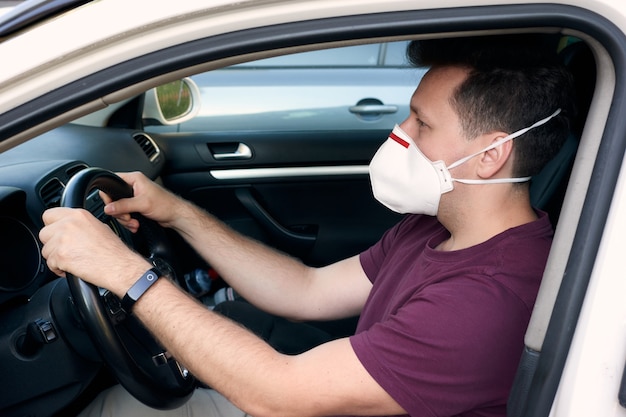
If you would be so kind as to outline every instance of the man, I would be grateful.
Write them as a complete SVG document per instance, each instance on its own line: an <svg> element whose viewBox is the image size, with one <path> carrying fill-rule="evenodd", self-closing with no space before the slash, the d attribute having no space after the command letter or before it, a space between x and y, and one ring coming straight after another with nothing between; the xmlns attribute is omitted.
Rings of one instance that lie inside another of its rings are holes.
<svg viewBox="0 0 626 417"><path fill-rule="evenodd" d="M135 302L132 312L157 336L163 345L199 379L216 390L198 390L184 408L163 413L145 408L118 388L104 394L86 411L87 415L180 415L190 412L224 416L331 415L504 416L507 398L523 344L523 338L551 243L552 230L546 214L533 210L529 202L528 180L552 157L567 135L571 88L569 76L562 69L537 58L538 49L526 56L512 45L472 40L449 56L443 56L441 45L415 44L410 48L413 60L431 67L411 99L411 114L391 135L370 163L374 196L393 210L409 214L367 252L322 268L314 269L235 233L210 215L166 191L137 173L120 175L134 188L134 197L107 204L104 210L133 231L139 226L128 214L136 211L180 233L238 293L264 311L295 320L329 320L361 314L355 336L331 341L294 356L280 354L254 335L202 306L165 279L160 279ZM65 270L122 297L152 265L130 250L105 226L84 210L57 208L43 213L46 226L40 234L49 268L62 276ZM511 47L516 55L502 56Z"/></svg>

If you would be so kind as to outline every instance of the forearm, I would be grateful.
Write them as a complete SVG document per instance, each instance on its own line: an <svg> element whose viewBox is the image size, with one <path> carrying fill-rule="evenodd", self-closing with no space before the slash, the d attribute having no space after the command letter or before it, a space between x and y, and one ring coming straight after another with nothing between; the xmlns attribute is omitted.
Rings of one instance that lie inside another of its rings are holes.
<svg viewBox="0 0 626 417"><path fill-rule="evenodd" d="M183 203L180 208L178 217L172 228L181 234L194 249L241 295L265 311L282 316L295 319L311 318L301 316L307 296L311 295L310 289L316 273L315 269L307 267L299 261L238 233L211 215L190 203Z"/></svg>
<svg viewBox="0 0 626 417"><path fill-rule="evenodd" d="M289 362L290 358L275 351L262 341L244 328L208 310L162 278L135 305L134 313L159 339L169 352L189 369L194 376L213 388L218 390L237 406L254 415L274 415L275 410L268 410L274 406L285 402L279 398L284 394L284 388L279 384L280 380L276 375L288 375ZM268 380L274 383L268 384Z"/></svg>
<svg viewBox="0 0 626 417"><path fill-rule="evenodd" d="M134 313L159 339L163 346L198 378L221 393L237 406L249 414L259 417L268 416L295 416L299 417L333 415L389 415L406 414L403 409L377 384L362 365L352 349L348 339L339 339L319 346L299 355L285 355L277 352L252 333L231 321L207 309L168 281L161 278L135 305Z"/></svg>

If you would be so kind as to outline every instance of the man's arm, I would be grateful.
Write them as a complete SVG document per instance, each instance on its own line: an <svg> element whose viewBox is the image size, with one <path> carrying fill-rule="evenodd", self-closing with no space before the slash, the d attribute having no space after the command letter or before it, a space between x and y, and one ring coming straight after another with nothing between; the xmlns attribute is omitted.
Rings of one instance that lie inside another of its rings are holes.
<svg viewBox="0 0 626 417"><path fill-rule="evenodd" d="M166 280L159 280L135 306L135 313L178 360L185 364L197 377L219 391L247 413L258 417L267 416L380 415L405 414L404 410L374 381L357 358L347 338L326 343L300 355L292 356L280 354L245 329L197 304Z"/></svg>
<svg viewBox="0 0 626 417"><path fill-rule="evenodd" d="M311 268L297 260L238 233L202 210L190 204L186 204L179 219L177 229L202 257L243 297L264 311L294 320L327 320L354 316L359 314L371 289L372 285L362 269L358 255L322 268Z"/></svg>
<svg viewBox="0 0 626 417"><path fill-rule="evenodd" d="M357 315L363 306L371 288L371 283L364 273L357 256L323 268L310 268L295 259L239 234L208 213L192 204L177 197L158 186L141 174L119 174L133 186L135 197L107 204L105 211L123 221L128 218L128 213L139 212L176 231L188 241L191 245L238 293L264 311L295 320L325 320L348 317ZM130 224L131 231L136 228L136 224Z"/></svg>

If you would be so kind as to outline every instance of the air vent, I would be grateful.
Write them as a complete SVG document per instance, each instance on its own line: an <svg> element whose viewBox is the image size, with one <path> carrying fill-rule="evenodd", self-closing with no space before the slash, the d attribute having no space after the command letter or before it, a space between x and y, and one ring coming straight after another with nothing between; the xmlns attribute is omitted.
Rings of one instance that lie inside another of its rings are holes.
<svg viewBox="0 0 626 417"><path fill-rule="evenodd" d="M67 173L68 178L72 178L75 174L87 168L88 167L84 164L80 164L69 167L66 171L66 175Z"/></svg>
<svg viewBox="0 0 626 417"><path fill-rule="evenodd" d="M46 208L57 207L60 205L61 196L64 188L64 186L61 181L57 178L53 178L42 186L39 193L42 200Z"/></svg>
<svg viewBox="0 0 626 417"><path fill-rule="evenodd" d="M133 136L133 138L140 147L145 154L149 158L150 162L154 162L158 158L160 151L155 142L147 135L143 133L138 133Z"/></svg>

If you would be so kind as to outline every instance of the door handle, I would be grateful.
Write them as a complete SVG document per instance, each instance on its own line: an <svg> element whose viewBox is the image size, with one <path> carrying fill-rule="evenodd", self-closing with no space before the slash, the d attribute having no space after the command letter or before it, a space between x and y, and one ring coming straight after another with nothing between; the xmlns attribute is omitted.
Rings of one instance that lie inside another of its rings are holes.
<svg viewBox="0 0 626 417"><path fill-rule="evenodd" d="M223 152L215 150L212 150L212 156L217 160L246 160L252 158L252 152L249 146L243 143L238 143L237 147L234 152L227 151Z"/></svg>
<svg viewBox="0 0 626 417"><path fill-rule="evenodd" d="M349 111L356 114L363 115L390 114L395 114L398 110L398 106L393 105L375 104L365 104L361 105L356 105L349 108Z"/></svg>

